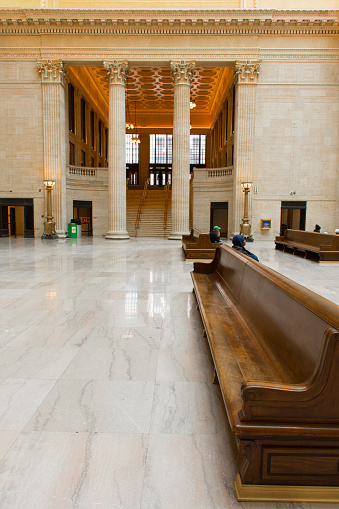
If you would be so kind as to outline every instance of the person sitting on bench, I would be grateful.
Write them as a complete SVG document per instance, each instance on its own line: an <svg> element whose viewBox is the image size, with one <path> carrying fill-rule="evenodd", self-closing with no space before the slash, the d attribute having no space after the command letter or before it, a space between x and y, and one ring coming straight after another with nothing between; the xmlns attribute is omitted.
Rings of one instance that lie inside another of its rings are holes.
<svg viewBox="0 0 339 509"><path fill-rule="evenodd" d="M243 235L235 235L232 240L233 245L231 247L242 253L250 257L259 262L259 260L257 256L249 251L245 248L246 240Z"/></svg>
<svg viewBox="0 0 339 509"><path fill-rule="evenodd" d="M223 243L220 238L220 232L221 228L218 226L214 226L213 230L210 233L210 237L211 243L214 243L223 244Z"/></svg>

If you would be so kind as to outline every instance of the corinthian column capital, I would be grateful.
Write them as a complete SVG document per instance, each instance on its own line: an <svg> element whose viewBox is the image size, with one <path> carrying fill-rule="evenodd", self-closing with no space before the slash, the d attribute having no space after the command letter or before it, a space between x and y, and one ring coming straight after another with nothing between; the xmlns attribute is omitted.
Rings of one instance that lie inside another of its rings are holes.
<svg viewBox="0 0 339 509"><path fill-rule="evenodd" d="M171 74L173 79L174 85L181 84L186 84L190 86L195 66L195 62L187 62L185 61L175 62L171 61L170 64L171 70Z"/></svg>
<svg viewBox="0 0 339 509"><path fill-rule="evenodd" d="M57 83L64 84L66 78L66 74L63 61L59 60L44 60L37 62L37 67L43 83Z"/></svg>
<svg viewBox="0 0 339 509"><path fill-rule="evenodd" d="M257 84L258 76L260 71L261 61L236 61L235 66L235 80L236 84Z"/></svg>
<svg viewBox="0 0 339 509"><path fill-rule="evenodd" d="M115 60L111 62L103 62L104 67L107 71L107 75L110 86L112 84L117 84L126 85L127 77L129 72L128 63L127 61L119 61Z"/></svg>

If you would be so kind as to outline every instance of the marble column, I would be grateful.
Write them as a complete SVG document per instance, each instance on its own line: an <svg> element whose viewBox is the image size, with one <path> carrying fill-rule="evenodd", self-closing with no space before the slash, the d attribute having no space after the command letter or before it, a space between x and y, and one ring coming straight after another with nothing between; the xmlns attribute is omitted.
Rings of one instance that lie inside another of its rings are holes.
<svg viewBox="0 0 339 509"><path fill-rule="evenodd" d="M242 219L244 211L244 193L241 186L241 182L248 181L253 182L254 140L255 118L255 102L256 86L260 70L260 61L237 61L235 65L235 78L236 96L235 113L234 140L234 153L233 206L232 215L230 218L230 228L232 235L239 234ZM248 207L250 220L252 216L252 193L249 193L249 198Z"/></svg>
<svg viewBox="0 0 339 509"><path fill-rule="evenodd" d="M52 180L56 182L52 194L52 212L56 225L56 232L59 237L66 237L67 226L66 209L66 133L65 110L65 93L64 84L66 75L63 62L59 60L46 60L37 62L37 66L42 82L43 126L44 152L44 180ZM47 194L45 210L47 210Z"/></svg>
<svg viewBox="0 0 339 509"><path fill-rule="evenodd" d="M190 86L195 64L194 62L189 62L181 61L179 62L171 62L171 72L174 84L174 103L173 126L173 148L172 171L172 224L169 240L181 240L182 235L189 234L189 188L190 166Z"/></svg>
<svg viewBox="0 0 339 509"><path fill-rule="evenodd" d="M126 132L125 127L125 89L128 72L128 65L127 61L114 61L110 62L103 62L106 69L109 83L109 124L108 147L108 158L109 162L108 171L108 188L109 192L108 215L108 232L105 239L113 239L117 240L130 238L126 229L126 159L125 136Z"/></svg>

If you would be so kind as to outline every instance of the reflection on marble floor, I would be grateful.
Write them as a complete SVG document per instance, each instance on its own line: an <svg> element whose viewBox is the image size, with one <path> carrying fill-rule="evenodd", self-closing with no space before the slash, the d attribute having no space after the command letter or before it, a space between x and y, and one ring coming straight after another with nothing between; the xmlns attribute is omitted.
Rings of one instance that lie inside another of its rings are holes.
<svg viewBox="0 0 339 509"><path fill-rule="evenodd" d="M216 509L242 507L247 509L308 507L319 508L319 504L283 504L237 503L233 483L237 471L233 438L230 434L219 388L212 384L213 365L192 291L190 275L193 263L184 261L180 243L157 239L136 239L114 242L99 238L89 239L49 241L1 238L0 243L0 349L0 509L114 509ZM272 242L254 242L250 247L264 264L339 304L339 264L319 264L276 251Z"/></svg>

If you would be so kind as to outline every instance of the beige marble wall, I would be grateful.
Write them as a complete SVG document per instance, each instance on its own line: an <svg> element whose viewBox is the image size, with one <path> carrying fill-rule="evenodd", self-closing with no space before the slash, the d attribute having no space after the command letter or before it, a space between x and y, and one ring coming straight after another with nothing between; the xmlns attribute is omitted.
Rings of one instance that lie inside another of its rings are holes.
<svg viewBox="0 0 339 509"><path fill-rule="evenodd" d="M34 214L35 236L43 234L44 208L44 197L43 138L42 109L42 95L41 80L37 72L36 62L0 62L0 166L1 170L0 193L0 198L34 198Z"/></svg>
<svg viewBox="0 0 339 509"><path fill-rule="evenodd" d="M92 216L93 236L103 236L107 233L108 227L108 188L100 190L72 189L67 189L67 218L69 222L73 215L73 200L79 200L92 201Z"/></svg>
<svg viewBox="0 0 339 509"><path fill-rule="evenodd" d="M337 224L338 194L338 178L337 174L339 163L338 147L339 131L339 69L337 63L296 62L262 63L257 89L254 144L253 187L250 195L252 203L252 228L255 238L270 238L279 233L281 201L307 201L306 228L312 231L315 223L321 224L323 231L333 232ZM260 219L272 218L272 231L261 232Z"/></svg>
<svg viewBox="0 0 339 509"><path fill-rule="evenodd" d="M221 169L216 170L212 169L197 169L194 171L193 186L193 227L203 232L207 232L210 230L211 206L211 202L228 202L229 209L228 212L228 230L230 234L230 225L233 220L233 184L232 169L230 168L225 170ZM230 173L228 176L224 173Z"/></svg>

